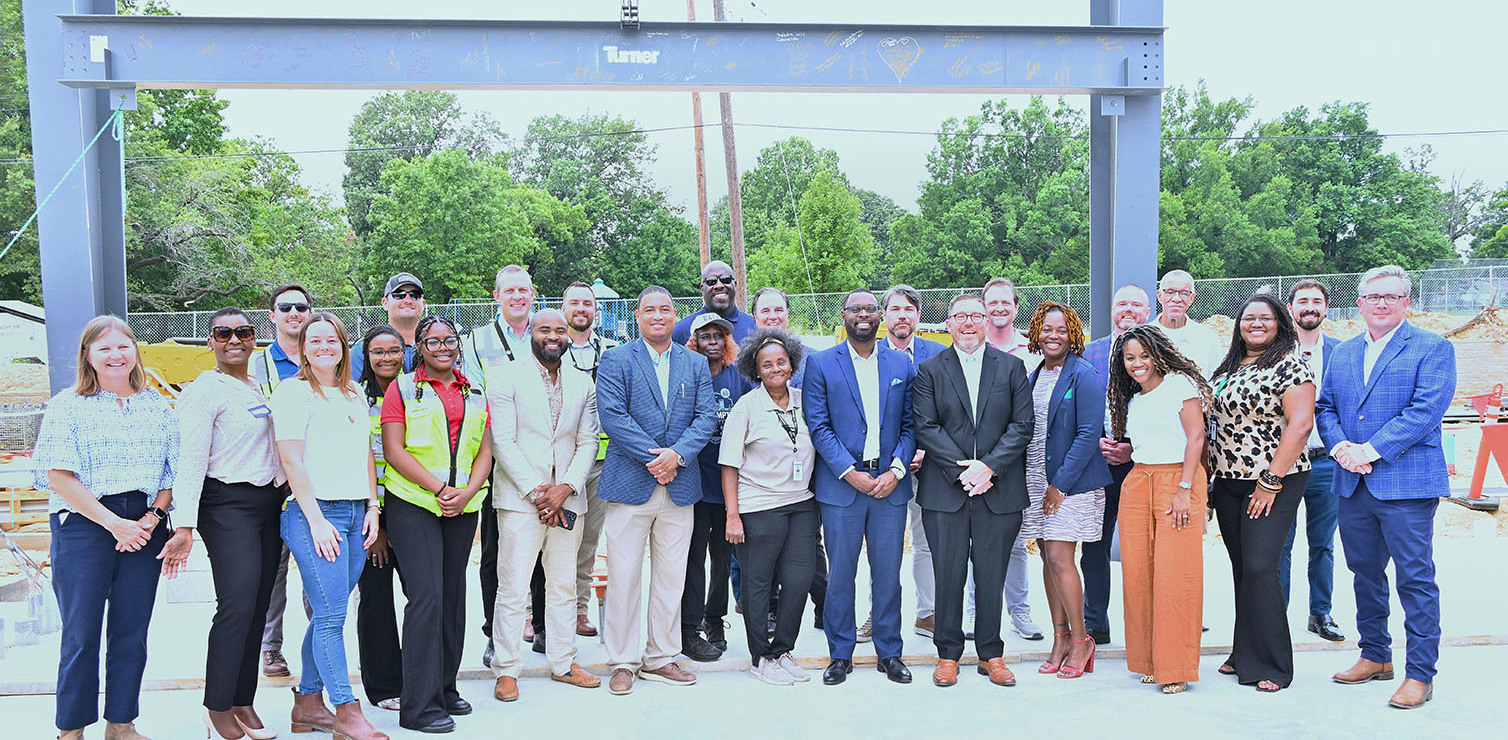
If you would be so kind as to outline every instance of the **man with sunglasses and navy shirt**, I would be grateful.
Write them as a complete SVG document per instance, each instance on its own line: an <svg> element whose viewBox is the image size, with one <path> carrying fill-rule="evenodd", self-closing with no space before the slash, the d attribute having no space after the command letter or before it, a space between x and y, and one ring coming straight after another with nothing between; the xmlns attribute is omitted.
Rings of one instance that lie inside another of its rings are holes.
<svg viewBox="0 0 1508 740"><path fill-rule="evenodd" d="M426 308L422 283L416 276L406 271L394 275L387 281L381 303L388 316L388 325L397 330L403 339L404 369L409 368L415 349L415 334L419 320L423 317ZM365 357L363 341L357 341L351 351L351 372L353 380L359 380L364 370Z"/></svg>
<svg viewBox="0 0 1508 740"><path fill-rule="evenodd" d="M691 337L691 325L698 315L709 313L716 314L729 322L733 327L732 336L735 343L741 341L758 327L753 316L738 309L735 303L736 281L731 268L728 264L719 260L713 260L702 270L700 284L704 302L702 309L676 322L672 334L673 344L685 346Z"/></svg>

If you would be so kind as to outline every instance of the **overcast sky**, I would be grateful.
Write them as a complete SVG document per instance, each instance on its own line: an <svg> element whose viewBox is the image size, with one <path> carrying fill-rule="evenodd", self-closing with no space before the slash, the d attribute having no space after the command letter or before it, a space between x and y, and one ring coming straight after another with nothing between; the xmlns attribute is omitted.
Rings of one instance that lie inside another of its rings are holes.
<svg viewBox="0 0 1508 740"><path fill-rule="evenodd" d="M1454 131L1508 128L1508 103L1501 95L1501 31L1508 26L1508 4L1497 0L1438 0L1425 4L1395 0L1265 0L1259 3L1206 0L1166 0L1168 85L1192 85L1203 78L1216 98L1253 96L1257 117L1268 120L1299 104L1313 109L1333 100L1369 102L1372 126L1385 133ZM934 24L1084 24L1088 16L1088 0L727 0L730 21ZM732 101L736 121L934 131L945 118L976 113L984 97L969 95L881 95L735 94ZM345 145L348 123L372 91L296 91L228 90L226 118L232 136L263 136L286 150L339 149ZM739 128L737 140L741 169L749 169L760 149L795 132L839 153L843 169L855 185L877 191L913 210L933 139L928 136L803 132ZM447 18L616 20L619 0L551 0L547 2L460 0L319 0L257 0L255 13L266 16L420 17ZM692 121L688 94L481 91L458 93L467 109L488 111L512 137L522 135L530 118L551 114L613 113L633 119L642 127L681 126ZM1433 170L1444 179L1483 180L1496 189L1508 180L1508 135L1390 139L1389 151L1429 144L1437 154ZM693 206L696 194L690 130L650 134L660 157L651 174L679 205ZM299 154L307 184L339 196L344 166L341 154ZM709 202L726 193L719 130L707 129ZM169 0L184 15L245 14L245 5L218 0ZM685 0L640 0L643 22L685 20ZM705 121L718 120L716 94L703 98ZM698 20L711 20L712 0L697 0ZM1087 97L1069 101L1086 108Z"/></svg>

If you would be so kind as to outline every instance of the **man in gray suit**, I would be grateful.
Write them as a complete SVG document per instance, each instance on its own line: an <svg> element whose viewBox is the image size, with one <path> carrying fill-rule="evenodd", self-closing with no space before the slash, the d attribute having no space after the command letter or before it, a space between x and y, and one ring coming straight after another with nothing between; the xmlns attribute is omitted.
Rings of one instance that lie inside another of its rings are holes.
<svg viewBox="0 0 1508 740"><path fill-rule="evenodd" d="M668 290L653 285L640 292L636 317L641 339L605 352L598 370L598 401L602 430L610 437L598 494L605 507L603 532L607 540L608 584L602 636L613 671L608 687L615 696L631 693L636 676L673 685L691 685L697 679L673 661L681 649L680 608L694 517L692 505L702 497L700 477L692 466L716 427L710 372L706 359L670 339L676 316ZM651 579L647 646L639 657L642 566L647 539L650 551Z"/></svg>

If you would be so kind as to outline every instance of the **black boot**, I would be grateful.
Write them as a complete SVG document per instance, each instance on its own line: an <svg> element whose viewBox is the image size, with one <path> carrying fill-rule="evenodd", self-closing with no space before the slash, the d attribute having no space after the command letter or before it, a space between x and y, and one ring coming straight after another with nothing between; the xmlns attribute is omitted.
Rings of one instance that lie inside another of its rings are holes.
<svg viewBox="0 0 1508 740"><path fill-rule="evenodd" d="M705 634L705 640L721 652L726 652L728 645L725 634L725 623L719 618L703 621L702 628Z"/></svg>
<svg viewBox="0 0 1508 740"><path fill-rule="evenodd" d="M697 629L689 627L682 627L682 653L692 660L699 662L712 662L718 660L722 656L723 652L703 638Z"/></svg>

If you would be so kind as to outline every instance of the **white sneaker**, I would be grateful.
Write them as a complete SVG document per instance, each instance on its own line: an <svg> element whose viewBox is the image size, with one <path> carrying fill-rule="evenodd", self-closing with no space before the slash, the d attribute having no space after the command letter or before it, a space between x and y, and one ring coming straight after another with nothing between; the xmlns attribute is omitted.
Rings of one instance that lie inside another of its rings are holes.
<svg viewBox="0 0 1508 740"><path fill-rule="evenodd" d="M781 669L778 662L766 659L761 661L750 669L751 676L767 684L782 686L788 686L793 685L794 681L791 676Z"/></svg>
<svg viewBox="0 0 1508 740"><path fill-rule="evenodd" d="M788 675L794 682L806 682L810 680L810 673L797 664L790 653L785 653L779 657L777 662L780 669Z"/></svg>

